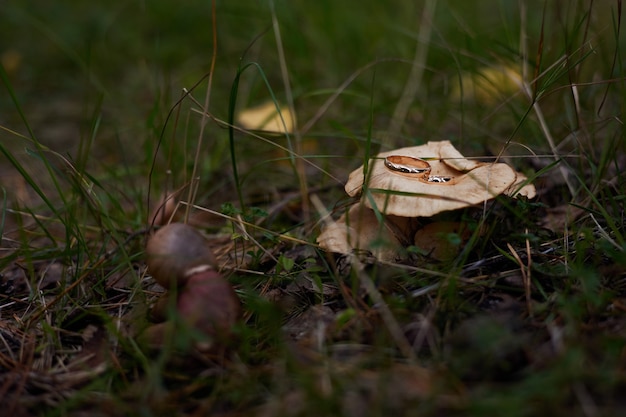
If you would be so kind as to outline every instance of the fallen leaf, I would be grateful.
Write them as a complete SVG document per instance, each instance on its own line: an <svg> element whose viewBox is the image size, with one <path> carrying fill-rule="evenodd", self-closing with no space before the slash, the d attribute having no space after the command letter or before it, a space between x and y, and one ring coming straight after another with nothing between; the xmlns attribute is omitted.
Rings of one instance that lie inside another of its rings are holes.
<svg viewBox="0 0 626 417"><path fill-rule="evenodd" d="M275 133L292 133L295 125L295 117L287 107L278 105L271 100L258 106L246 109L240 112L237 117L237 121L243 128L251 130L260 130Z"/></svg>
<svg viewBox="0 0 626 417"><path fill-rule="evenodd" d="M512 66L490 66L479 68L477 71L463 74L459 85L458 78L454 82L451 94L451 98L456 101L472 101L489 105L494 104L506 97L513 95L521 91L522 87L522 78L519 71Z"/></svg>

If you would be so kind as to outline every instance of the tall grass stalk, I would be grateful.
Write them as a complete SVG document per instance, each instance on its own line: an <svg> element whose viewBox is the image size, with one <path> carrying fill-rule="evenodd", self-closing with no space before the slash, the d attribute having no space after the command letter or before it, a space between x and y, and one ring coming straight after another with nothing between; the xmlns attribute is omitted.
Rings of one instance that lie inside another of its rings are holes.
<svg viewBox="0 0 626 417"><path fill-rule="evenodd" d="M310 214L308 185L305 168L302 158L302 138L297 123L294 132L295 143L292 145L289 132L285 129L287 139L288 147L291 152L289 154L290 161L293 167L298 180L304 217L307 223L310 219ZM288 107L292 115L296 115L294 99L286 60L282 40L280 28L276 14L274 0L269 0L272 19L272 26L276 41L280 69ZM280 116L284 127L284 120Z"/></svg>
<svg viewBox="0 0 626 417"><path fill-rule="evenodd" d="M427 53L430 46L430 39L433 28L432 26L436 8L437 0L427 0L424 5L421 18L417 25L419 29L416 42L416 47L411 69L401 96L398 100L393 113L388 131L388 134L392 139L398 136L409 112L410 106L415 99L422 83L424 70L426 66Z"/></svg>
<svg viewBox="0 0 626 417"><path fill-rule="evenodd" d="M194 203L197 190L199 183L196 179L197 168L199 167L205 128L209 120L207 115L209 111L210 100L213 82L213 78L217 59L217 21L215 0L211 2L212 8L211 14L212 24L212 52L204 105L200 123L200 129L197 142L192 172L188 198L189 202ZM187 210L185 214L185 219L189 219L189 211Z"/></svg>

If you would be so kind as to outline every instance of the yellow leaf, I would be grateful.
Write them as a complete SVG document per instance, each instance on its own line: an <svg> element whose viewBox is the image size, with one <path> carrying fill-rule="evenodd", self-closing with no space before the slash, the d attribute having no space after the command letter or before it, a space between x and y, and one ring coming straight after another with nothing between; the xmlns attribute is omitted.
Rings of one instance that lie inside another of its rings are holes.
<svg viewBox="0 0 626 417"><path fill-rule="evenodd" d="M287 107L283 106L276 107L275 102L269 101L261 105L243 110L238 115L237 120L240 125L246 129L253 130L260 130L275 133L292 133L295 125L295 117Z"/></svg>
<svg viewBox="0 0 626 417"><path fill-rule="evenodd" d="M462 74L461 80L463 91L457 80L452 89L451 96L454 100L461 101L474 101L478 103L490 104L494 104L504 97L513 95L522 90L522 78L519 71L510 66L482 67L475 72Z"/></svg>
<svg viewBox="0 0 626 417"><path fill-rule="evenodd" d="M21 65L22 60L22 56L17 50L10 49L3 52L0 56L0 62L4 68L6 73L10 76L14 75L19 69Z"/></svg>

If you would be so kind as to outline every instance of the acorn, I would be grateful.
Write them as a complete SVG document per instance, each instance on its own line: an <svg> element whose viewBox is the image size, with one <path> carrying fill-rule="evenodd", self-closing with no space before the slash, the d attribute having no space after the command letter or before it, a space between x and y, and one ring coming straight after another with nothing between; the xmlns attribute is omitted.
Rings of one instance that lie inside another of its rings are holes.
<svg viewBox="0 0 626 417"><path fill-rule="evenodd" d="M158 283L166 288L179 287L185 285L191 275L196 268L212 267L216 264L215 259L207 241L201 233L192 227L181 223L172 223L161 228L149 238L146 249L146 259L149 272Z"/></svg>
<svg viewBox="0 0 626 417"><path fill-rule="evenodd" d="M180 289L177 300L177 311L182 322L206 335L210 336L222 341L229 337L230 331L240 315L240 301L231 284L216 271L212 270L207 270L190 276L185 287Z"/></svg>
<svg viewBox="0 0 626 417"><path fill-rule="evenodd" d="M228 335L230 329L240 315L240 303L238 297L229 282L216 271L209 269L191 275L184 286L176 290L175 314L180 323L189 328L197 330L207 335L214 336ZM160 322L167 321L171 316L172 303L171 293L165 293L157 302L152 309L150 316L152 321Z"/></svg>
<svg viewBox="0 0 626 417"><path fill-rule="evenodd" d="M178 223L173 223L158 230L148 241L146 252L148 268L155 280L165 288L175 290L167 294L176 295L175 318L149 327L145 331L141 338L151 347L158 347L168 335L175 335L181 325L185 328L197 331L208 338L202 345L203 349L211 349L217 346L222 346L228 341L232 327L240 316L240 301L232 286L219 272L214 269L215 259L204 236L191 226ZM164 298L155 307L152 316L167 320L170 303Z"/></svg>
<svg viewBox="0 0 626 417"><path fill-rule="evenodd" d="M178 333L191 330L197 332L193 338L195 347L202 351L209 351L229 345L232 336L231 329L240 317L241 309L239 300L232 286L217 271L207 270L190 276L185 286L179 289L175 310L176 317L172 317L168 320L148 327L140 337L140 340L152 349L158 349L168 342L173 337L178 339L177 335L190 333Z"/></svg>

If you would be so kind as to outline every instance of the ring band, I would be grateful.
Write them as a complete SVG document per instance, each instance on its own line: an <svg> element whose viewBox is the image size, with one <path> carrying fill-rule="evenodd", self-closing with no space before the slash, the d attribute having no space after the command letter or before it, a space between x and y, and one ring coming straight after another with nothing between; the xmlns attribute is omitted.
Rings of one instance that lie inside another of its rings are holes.
<svg viewBox="0 0 626 417"><path fill-rule="evenodd" d="M406 156L396 155L390 155L385 158L384 163L387 168L391 170L406 174L428 174L431 170L430 164L423 159Z"/></svg>
<svg viewBox="0 0 626 417"><path fill-rule="evenodd" d="M425 177L425 178L427 182L442 183L446 183L452 180L452 178L454 177L434 175L436 176L431 176Z"/></svg>

